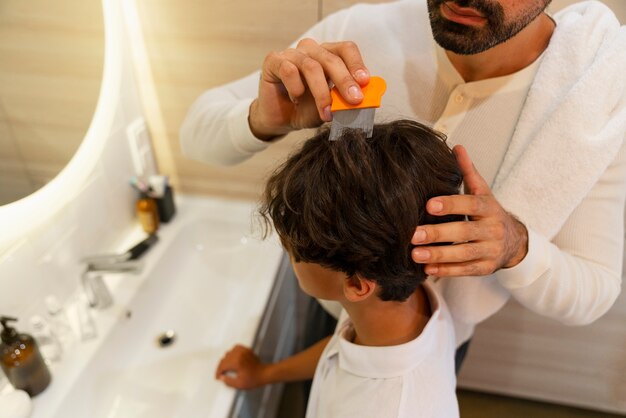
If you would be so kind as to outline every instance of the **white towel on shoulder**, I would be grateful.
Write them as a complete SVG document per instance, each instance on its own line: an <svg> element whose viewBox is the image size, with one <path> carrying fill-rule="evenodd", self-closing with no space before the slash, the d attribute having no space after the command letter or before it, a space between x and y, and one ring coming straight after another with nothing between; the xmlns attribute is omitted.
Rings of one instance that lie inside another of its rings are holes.
<svg viewBox="0 0 626 418"><path fill-rule="evenodd" d="M494 182L493 192L502 205L521 219L525 224L546 237L553 238L576 207L587 194L614 159L626 136L626 27L621 27L613 13L603 3L588 1L571 6L556 14L557 27L541 63L521 114L508 151Z"/></svg>
<svg viewBox="0 0 626 418"><path fill-rule="evenodd" d="M494 183L493 192L502 206L520 218L524 224L550 239L556 235L571 213L587 194L617 155L626 135L626 27L621 27L613 13L602 3L591 1L570 6L555 15L557 27L537 71L508 150ZM498 311L510 297L509 292L501 286L494 275L483 277L464 277L446 281L442 292L455 320L458 344L469 338L473 325L483 321Z"/></svg>

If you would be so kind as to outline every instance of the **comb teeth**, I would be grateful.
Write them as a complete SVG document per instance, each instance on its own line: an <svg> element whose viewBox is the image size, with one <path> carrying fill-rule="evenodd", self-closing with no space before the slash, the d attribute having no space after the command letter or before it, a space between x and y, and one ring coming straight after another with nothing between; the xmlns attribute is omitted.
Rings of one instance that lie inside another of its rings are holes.
<svg viewBox="0 0 626 418"><path fill-rule="evenodd" d="M367 85L362 87L363 98L362 102L357 105L353 105L345 102L335 86L330 91L332 101L331 108L333 119L329 136L329 140L333 141L339 139L346 129L357 129L361 130L365 133L367 138L371 138L373 133L374 117L376 108L380 107L382 96L386 89L386 82L380 77L372 76Z"/></svg>
<svg viewBox="0 0 626 418"><path fill-rule="evenodd" d="M376 108L362 108L358 109L342 110L334 112L329 136L329 140L333 141L339 139L345 129L360 129L365 133L367 138L371 138L373 133L374 118Z"/></svg>

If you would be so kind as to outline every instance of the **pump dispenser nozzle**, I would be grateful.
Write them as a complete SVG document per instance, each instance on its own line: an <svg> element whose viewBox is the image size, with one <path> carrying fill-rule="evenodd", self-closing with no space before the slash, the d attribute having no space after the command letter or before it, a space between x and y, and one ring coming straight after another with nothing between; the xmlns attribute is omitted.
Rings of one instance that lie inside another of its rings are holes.
<svg viewBox="0 0 626 418"><path fill-rule="evenodd" d="M13 343L18 338L18 334L15 328L11 327L6 323L10 322L16 322L17 318L10 317L4 316L0 316L0 322L3 328L2 332L0 334L0 338L4 343L9 344Z"/></svg>

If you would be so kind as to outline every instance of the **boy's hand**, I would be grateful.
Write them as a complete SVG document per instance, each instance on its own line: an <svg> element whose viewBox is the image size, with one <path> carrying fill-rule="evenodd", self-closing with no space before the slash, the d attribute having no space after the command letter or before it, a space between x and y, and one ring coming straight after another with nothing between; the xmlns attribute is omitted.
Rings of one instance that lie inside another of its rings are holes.
<svg viewBox="0 0 626 418"><path fill-rule="evenodd" d="M249 348L237 344L234 348L227 352L221 360L217 368L215 377L219 380L223 381L226 385L238 389L252 389L268 383L266 376L268 365L262 363L256 354Z"/></svg>

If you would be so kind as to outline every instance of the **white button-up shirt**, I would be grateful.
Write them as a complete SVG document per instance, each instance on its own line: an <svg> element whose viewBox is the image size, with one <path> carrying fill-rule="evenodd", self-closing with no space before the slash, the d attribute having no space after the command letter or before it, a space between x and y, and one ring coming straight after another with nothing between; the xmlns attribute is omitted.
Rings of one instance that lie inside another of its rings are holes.
<svg viewBox="0 0 626 418"><path fill-rule="evenodd" d="M412 341L396 346L375 347L353 344L354 329L350 320L343 312L336 332L325 349L317 366L306 414L306 418L423 418L452 418L460 416L455 391L456 381L454 367L455 340L452 320L445 304L431 284L426 282L424 286L431 305L432 315L421 334Z"/></svg>

